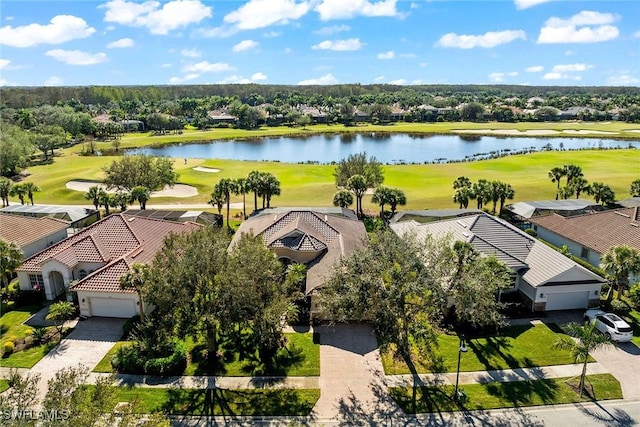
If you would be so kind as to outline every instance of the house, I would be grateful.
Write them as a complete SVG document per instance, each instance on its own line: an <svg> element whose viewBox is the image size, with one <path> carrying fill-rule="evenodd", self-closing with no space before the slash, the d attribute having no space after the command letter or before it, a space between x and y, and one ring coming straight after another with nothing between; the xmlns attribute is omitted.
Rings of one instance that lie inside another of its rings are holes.
<svg viewBox="0 0 640 427"><path fill-rule="evenodd" d="M27 258L64 239L67 237L67 230L69 223L65 221L48 217L35 217L7 214L9 213L0 213L0 239L9 242L16 243L21 249L23 253L23 258Z"/></svg>
<svg viewBox="0 0 640 427"><path fill-rule="evenodd" d="M121 213L130 216L134 216L182 222L192 222L204 225L210 225L220 227L223 225L223 216L218 214L202 211L178 211L158 210L148 209L144 210L134 209L129 209Z"/></svg>
<svg viewBox="0 0 640 427"><path fill-rule="evenodd" d="M244 233L262 237L265 245L286 265L293 262L307 265L307 271L305 293L310 300L310 313L312 318L321 317L321 309L316 299L316 292L328 279L336 263L343 257L352 253L367 240L366 230L362 222L358 221L353 212L343 216L344 209L293 208L289 209L265 209L252 216L241 224L230 245L231 248Z"/></svg>
<svg viewBox="0 0 640 427"><path fill-rule="evenodd" d="M0 209L0 213L9 213L15 215L34 217L48 217L62 220L68 222L68 228L76 230L85 227L100 219L98 210L72 206L38 205L21 205L15 204Z"/></svg>
<svg viewBox="0 0 640 427"><path fill-rule="evenodd" d="M390 221L392 223L414 220L419 223L423 223L445 219L460 217L482 213L484 211L477 209L443 209L433 210L400 211L394 214Z"/></svg>
<svg viewBox="0 0 640 427"><path fill-rule="evenodd" d="M64 240L26 259L17 272L21 290L43 289L47 300L53 300L68 291L75 293L80 307L80 314L87 317L95 316L129 318L139 313L139 300L134 290L120 290L120 278L133 263L150 263L158 250L162 247L165 237L170 233L188 233L197 229L200 225L190 222L184 223L118 214L112 214Z"/></svg>
<svg viewBox="0 0 640 427"><path fill-rule="evenodd" d="M436 238L451 236L454 240L468 242L480 253L487 256L494 255L512 270L514 278L513 288L505 292L518 292L521 298L530 309L535 312L571 309L583 309L598 305L603 279L575 262L510 224L486 213L479 214L421 224L415 221L408 221L391 224L391 229L399 236L416 236L419 241L430 235Z"/></svg>
<svg viewBox="0 0 640 427"><path fill-rule="evenodd" d="M238 121L238 117L229 114L225 111L220 110L208 111L208 116L212 124L218 124L223 123L234 124Z"/></svg>
<svg viewBox="0 0 640 427"><path fill-rule="evenodd" d="M626 208L631 208L640 206L640 197L631 197L619 201L616 203Z"/></svg>
<svg viewBox="0 0 640 427"><path fill-rule="evenodd" d="M559 247L566 245L572 254L581 258L593 265L599 267L602 255L607 252L609 248L624 244L640 250L640 207L616 209L582 215L567 217L555 214L533 218L531 222L539 237Z"/></svg>
<svg viewBox="0 0 640 427"><path fill-rule="evenodd" d="M590 212L603 210L604 208L595 202L583 199L565 199L562 200L528 201L522 202L518 202L505 206L507 212L521 220L527 220L533 217L548 215L552 213L556 213L563 216L578 215Z"/></svg>

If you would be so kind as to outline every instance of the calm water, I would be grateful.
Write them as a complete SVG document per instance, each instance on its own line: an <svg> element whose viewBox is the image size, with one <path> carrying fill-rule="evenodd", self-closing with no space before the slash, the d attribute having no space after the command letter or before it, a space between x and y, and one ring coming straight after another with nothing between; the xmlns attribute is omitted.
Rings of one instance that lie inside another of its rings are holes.
<svg viewBox="0 0 640 427"><path fill-rule="evenodd" d="M498 154L509 154L532 151L538 151L546 148L571 150L575 149L596 148L640 147L640 141L620 141L608 139L562 138L537 138L460 136L446 135L433 136L398 134L364 133L366 134L345 134L315 135L307 137L283 137L265 138L256 140L214 141L207 143L180 144L158 148L144 148L128 151L128 154L148 154L178 158L211 158L241 160L276 161L291 163L311 162L328 163L335 162L349 155L365 151L384 163L411 163L442 162L450 160L479 159Z"/></svg>

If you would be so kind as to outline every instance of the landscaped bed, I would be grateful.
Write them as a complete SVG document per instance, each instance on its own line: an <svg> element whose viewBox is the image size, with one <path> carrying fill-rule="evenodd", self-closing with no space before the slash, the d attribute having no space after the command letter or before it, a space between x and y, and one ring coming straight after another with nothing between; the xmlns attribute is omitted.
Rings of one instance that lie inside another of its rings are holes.
<svg viewBox="0 0 640 427"><path fill-rule="evenodd" d="M53 327L49 327L44 330L41 339L41 344L35 343L32 334L36 328L24 324L31 316L41 308L40 306L26 306L4 313L0 319L0 344L2 347L2 357L0 360L0 366L12 368L31 368L40 360L58 343L59 339ZM6 344L10 342L14 345Z"/></svg>
<svg viewBox="0 0 640 427"><path fill-rule="evenodd" d="M563 333L555 324L539 324L537 325L512 326L505 329L500 336L466 339L468 351L462 355L460 371L481 371L567 364L575 363L569 351L555 348L554 344ZM459 346L458 336L442 334L438 337L439 346L435 350L434 360L421 359L416 349L414 360L419 361L414 365L418 373L438 372L456 372ZM382 360L386 375L405 374L411 373L409 367L402 361L393 358L390 352L382 353Z"/></svg>
<svg viewBox="0 0 640 427"><path fill-rule="evenodd" d="M597 400L622 399L622 393L619 382L610 374L587 375L586 384L588 390L593 392L593 397L586 394L581 398L576 388L579 378L563 378L508 382L503 383L497 382L482 384L465 384L463 388L466 398L463 407L467 410L473 410L560 404ZM452 398L454 391L454 386L429 386L416 388L415 403L413 397L413 389L409 387L394 387L389 389L390 395L406 413L425 413L455 411L460 409Z"/></svg>
<svg viewBox="0 0 640 427"><path fill-rule="evenodd" d="M254 416L258 415L269 416L302 416L309 415L313 407L320 396L320 390L314 389L252 389L248 390L190 389L147 388L143 387L127 388L118 388L117 395L118 401L125 402L138 401L140 410L146 413L160 412L177 415L235 415Z"/></svg>

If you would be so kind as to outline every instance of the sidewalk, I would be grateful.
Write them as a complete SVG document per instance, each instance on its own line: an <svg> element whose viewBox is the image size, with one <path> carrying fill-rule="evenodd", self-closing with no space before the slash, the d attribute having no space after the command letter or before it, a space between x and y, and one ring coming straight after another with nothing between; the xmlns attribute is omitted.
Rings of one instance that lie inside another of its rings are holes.
<svg viewBox="0 0 640 427"><path fill-rule="evenodd" d="M315 376L305 377L234 377L200 376L174 376L164 377L147 375L113 374L116 386L147 387L152 388L221 389L319 389L319 377ZM112 374L91 372L86 383L95 384L98 378L111 376Z"/></svg>
<svg viewBox="0 0 640 427"><path fill-rule="evenodd" d="M464 372L460 372L459 381L460 384L482 384L492 382L508 382L534 380L580 376L583 364L569 364L567 365L561 365L527 368L521 368L505 370L499 370ZM385 378L387 387L400 387L413 386L415 383L419 385L451 385L455 384L456 378L456 372L449 373L408 375L387 375ZM587 375L607 373L608 371L598 363L594 362L587 365Z"/></svg>

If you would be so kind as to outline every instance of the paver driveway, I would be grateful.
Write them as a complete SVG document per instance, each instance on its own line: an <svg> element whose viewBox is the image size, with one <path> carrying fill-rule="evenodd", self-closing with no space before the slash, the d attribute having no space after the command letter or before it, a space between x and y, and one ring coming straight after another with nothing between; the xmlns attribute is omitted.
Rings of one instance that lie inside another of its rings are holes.
<svg viewBox="0 0 640 427"><path fill-rule="evenodd" d="M54 377L56 372L63 368L77 366L81 364L90 370L95 367L122 335L122 329L125 319L103 318L91 318L84 321L78 322L74 330L56 347L32 368L31 372L40 375L40 398L44 397L48 380Z"/></svg>

